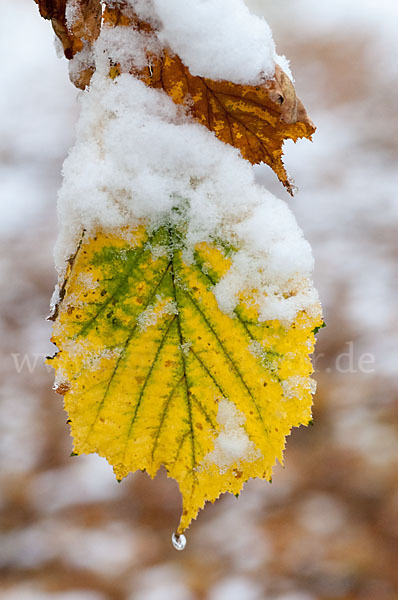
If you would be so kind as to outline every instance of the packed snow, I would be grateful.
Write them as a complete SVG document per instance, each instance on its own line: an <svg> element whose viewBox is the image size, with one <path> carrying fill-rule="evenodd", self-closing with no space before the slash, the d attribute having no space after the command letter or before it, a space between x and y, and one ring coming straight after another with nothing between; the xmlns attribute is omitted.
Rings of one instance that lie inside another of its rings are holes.
<svg viewBox="0 0 398 600"><path fill-rule="evenodd" d="M279 57L276 52L271 30L264 18L253 15L242 0L153 0L149 2L141 0L128 0L140 18L155 22L159 29L159 40L178 54L193 75L203 76L215 79L224 79L241 84L258 82L262 78L269 78L273 76L276 62L288 71L288 64L285 57Z"/></svg>
<svg viewBox="0 0 398 600"><path fill-rule="evenodd" d="M128 54L142 56L143 39L138 32L128 37L125 28L104 28L95 46L96 69L89 90L80 94L81 114L77 129L76 143L64 165L64 181L59 196L60 235L56 248L56 262L62 277L67 259L73 254L83 228L90 234L99 228L110 229L144 222L150 230L170 221L172 208L178 208L178 215L188 224L183 258L190 263L195 245L200 242L221 239L237 249L232 258L232 267L213 290L219 305L225 313L232 314L242 290L255 289L255 300L259 303L261 320L278 319L289 324L301 310L318 311L318 298L311 281L313 262L311 250L287 205L255 182L253 168L234 148L221 142L203 126L195 122L162 91L149 88L139 80L128 74L122 74L114 80L109 79L109 57L114 61L127 60Z"/></svg>

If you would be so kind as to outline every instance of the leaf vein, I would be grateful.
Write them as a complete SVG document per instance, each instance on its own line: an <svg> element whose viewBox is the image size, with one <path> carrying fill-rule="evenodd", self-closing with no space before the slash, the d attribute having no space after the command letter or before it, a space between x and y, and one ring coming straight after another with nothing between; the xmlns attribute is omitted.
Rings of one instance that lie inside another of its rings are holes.
<svg viewBox="0 0 398 600"><path fill-rule="evenodd" d="M161 340L158 347L143 384L138 398L130 424L125 445L122 462L124 461L134 424L135 424L139 408L142 402L144 394L153 371L167 338L172 325L176 318L176 315L173 315Z"/></svg>
<svg viewBox="0 0 398 600"><path fill-rule="evenodd" d="M257 411L259 417L263 425L265 431L268 435L268 431L265 425L264 421L257 403L251 390L248 385L244 379L242 374L232 359L229 353L220 339L217 333L212 325L207 318L205 314L201 309L194 298L185 290L183 290L184 293L195 307L213 334L224 354L230 363L233 369L247 391Z"/></svg>
<svg viewBox="0 0 398 600"><path fill-rule="evenodd" d="M159 425L156 432L153 446L152 451L152 461L154 461L154 455L157 448L160 436L161 431L166 417L169 405L174 395L180 384L183 380L184 375L182 375L178 381L173 387L165 403L164 404L161 416Z"/></svg>
<svg viewBox="0 0 398 600"><path fill-rule="evenodd" d="M108 395L111 386L120 365L125 356L128 347L139 325L138 321L136 321L123 346L110 377L103 396L98 408L97 413L89 430L84 443L86 444L100 415ZM143 312L150 305L158 289L161 285L172 263L169 263L161 278L148 298L147 302L143 309Z"/></svg>

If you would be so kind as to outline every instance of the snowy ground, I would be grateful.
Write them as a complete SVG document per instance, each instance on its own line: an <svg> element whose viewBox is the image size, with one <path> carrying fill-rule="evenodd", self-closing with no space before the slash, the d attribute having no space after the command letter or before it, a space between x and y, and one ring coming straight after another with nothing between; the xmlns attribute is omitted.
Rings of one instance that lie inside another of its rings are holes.
<svg viewBox="0 0 398 600"><path fill-rule="evenodd" d="M59 398L51 392L52 374L42 365L42 356L51 352L50 327L44 320L55 277L51 255L56 235L55 197L60 184L60 168L71 144L77 115L76 90L69 84L65 62L56 58L50 26L40 18L33 0L1 0L0 46L3 57L0 102L0 341L0 464L0 554L1 600L100 600L104 599L159 600L170 597L179 600L394 600L398 593L398 583L393 549L397 541L396 397L393 378L396 369L397 265L397 138L394 93L398 80L394 23L398 10L393 0L321 3L313 0L248 1L253 10L266 12L279 52L290 57L298 91L318 129L313 144L304 141L286 146L286 164L301 191L291 201L266 167L257 167L258 178L289 203L315 252L316 282L324 305L328 327L320 333L316 359L316 377L320 385L315 401L315 427L296 431L288 443L285 469L276 468L273 485L251 481L238 501L230 496L207 508L189 530L187 550L177 555L168 539L177 521L179 497L174 483L161 476L153 482L140 473L117 485L107 464L97 457L69 458L70 442Z"/></svg>

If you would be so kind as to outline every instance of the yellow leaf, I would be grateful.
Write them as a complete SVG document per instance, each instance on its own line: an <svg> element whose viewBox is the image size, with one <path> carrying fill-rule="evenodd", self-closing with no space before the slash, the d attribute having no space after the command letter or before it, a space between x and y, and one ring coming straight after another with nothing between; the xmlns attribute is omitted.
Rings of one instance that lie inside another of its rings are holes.
<svg viewBox="0 0 398 600"><path fill-rule="evenodd" d="M248 290L231 317L220 311L212 287L230 267L229 250L205 243L197 245L193 263L183 261L181 239L176 229L164 227L148 234L144 227L114 232L99 231L92 237L84 235L67 273L52 339L60 350L52 360L59 392L65 395L65 406L70 418L75 452L79 454L96 452L108 460L119 480L137 469L144 469L153 477L162 464L178 483L183 497L183 510L178 533L182 533L206 501L213 501L223 492L239 493L248 477L258 477L269 480L276 459L281 461L285 440L292 427L308 423L311 418L311 363L308 355L314 348L314 328L321 325L321 319L301 312L289 328L276 321L258 322L256 306Z"/></svg>

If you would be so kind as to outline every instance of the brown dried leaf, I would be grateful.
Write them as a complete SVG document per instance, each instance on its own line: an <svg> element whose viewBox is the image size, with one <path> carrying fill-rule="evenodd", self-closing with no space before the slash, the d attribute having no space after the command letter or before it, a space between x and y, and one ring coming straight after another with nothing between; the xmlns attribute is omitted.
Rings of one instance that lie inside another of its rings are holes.
<svg viewBox="0 0 398 600"><path fill-rule="evenodd" d="M39 7L40 13L44 18L51 20L54 32L61 41L66 59L72 59L75 55L86 47L91 47L94 42L97 38L101 30L102 12L101 0L68 0L48 0L35 0ZM82 71L73 82L78 87L83 88L89 84L94 68L83 69ZM69 23L67 22L66 13L68 7L73 12L73 20Z"/></svg>
<svg viewBox="0 0 398 600"><path fill-rule="evenodd" d="M302 137L310 139L315 129L301 101L297 98L293 83L277 64L274 78L260 82L257 86L236 84L228 81L219 81L192 75L181 59L168 48L164 48L161 55L148 55L148 68L138 71L132 66L130 72L140 77L148 86L164 90L176 103L185 105L193 117L211 131L221 140L239 149L243 157L254 164L264 162L272 168L289 192L293 194L293 187L282 162L282 147L284 140L291 139L295 142ZM117 7L107 8L104 13L104 22L111 26L130 26L148 34L154 31L149 24L141 22L128 7L121 4ZM112 71L113 78L121 72L114 67Z"/></svg>
<svg viewBox="0 0 398 600"><path fill-rule="evenodd" d="M285 139L310 138L315 129L300 100L296 97L293 85L280 67L276 66L275 79L266 81L257 86L241 85L226 81L217 81L192 75L179 57L165 50L163 55L152 68L152 76L150 72L143 80L150 86L163 89L177 103L188 105L191 114L217 136L221 140L239 149L243 157L254 164L264 162L272 168L288 191L292 193L292 187L282 161L282 146Z"/></svg>
<svg viewBox="0 0 398 600"><path fill-rule="evenodd" d="M276 66L274 78L261 81L256 85L242 85L223 80L219 81L192 75L181 59L168 48L164 48L156 55L148 53L148 66L139 70L132 64L129 72L139 77L150 87L164 90L176 104L184 105L192 117L212 131L220 140L239 149L243 157L254 164L264 162L272 168L289 192L294 192L282 161L282 147L285 139L311 138L315 128L303 105L296 95L293 84L280 67ZM85 47L91 46L98 36L101 28L101 0L72 0L75 17L72 23L66 23L66 0L35 0L39 6L42 16L52 20L53 28L63 45L66 58L71 58ZM156 30L151 24L140 21L129 5L122 1L112 2L107 4L103 17L103 24L109 27L124 26L131 27L150 36L156 36ZM74 76L73 82L77 87L84 88L89 84L93 69L86 68ZM110 76L115 77L121 72L119 66L111 65Z"/></svg>

